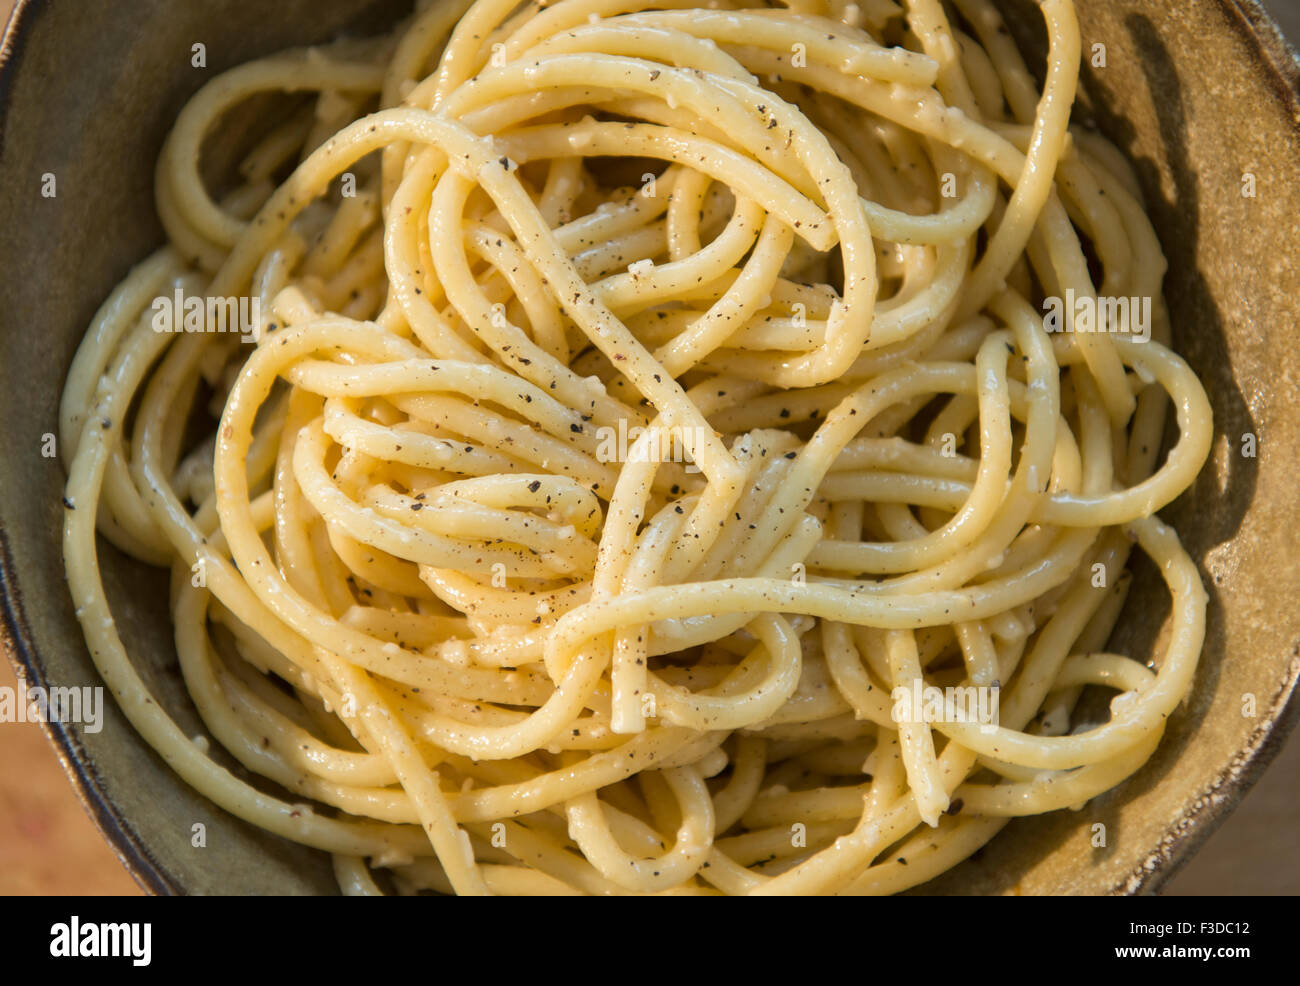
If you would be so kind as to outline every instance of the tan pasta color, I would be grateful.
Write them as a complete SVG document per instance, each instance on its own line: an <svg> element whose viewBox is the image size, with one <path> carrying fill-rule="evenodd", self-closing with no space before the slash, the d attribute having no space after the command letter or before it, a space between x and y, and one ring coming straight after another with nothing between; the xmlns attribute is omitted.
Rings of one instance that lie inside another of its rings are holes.
<svg viewBox="0 0 1300 986"><path fill-rule="evenodd" d="M1127 161L1073 116L1081 50L1070 0L1040 0L1050 48L1039 84L989 0L800 0L772 7L692 0L435 0L388 36L278 54L212 78L184 108L157 164L156 202L169 242L132 271L95 316L68 376L59 423L68 472L65 548L69 583L95 664L129 720L182 778L224 809L278 835L331 853L344 892L495 894L888 894L922 883L968 857L1014 817L1082 805L1140 768L1191 685L1203 640L1206 598L1194 564L1156 513L1190 485L1208 454L1212 417L1199 380L1170 348L1161 252ZM186 686L211 736L245 771L223 767L152 699L119 636L103 590L96 537L170 572L175 644ZM1162 653L1124 656L1104 650L1123 604L1134 545L1156 562L1173 601ZM243 155L235 182L219 189L203 182L202 149L225 139ZM274 96L257 135L230 122L250 98ZM976 720L958 703L975 695L994 713ZM279 798L241 778L251 772L279 785ZM1170 402L1178 440L1160 453ZM222 319L250 312L244 339Z"/></svg>

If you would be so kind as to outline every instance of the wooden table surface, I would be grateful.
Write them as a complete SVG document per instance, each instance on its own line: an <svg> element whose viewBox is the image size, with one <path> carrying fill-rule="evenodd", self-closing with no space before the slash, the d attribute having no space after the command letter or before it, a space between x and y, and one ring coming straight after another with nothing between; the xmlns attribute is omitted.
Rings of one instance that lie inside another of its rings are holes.
<svg viewBox="0 0 1300 986"><path fill-rule="evenodd" d="M140 890L87 816L38 725L6 723L0 725L0 894L101 895L140 894ZM1164 891L1171 895L1265 895L1300 894L1300 757L1300 736L1295 736L1229 819ZM1300 41L1300 0L1264 0L1290 37ZM15 677L7 662L0 658L0 687L14 687ZM0 17L7 18L13 0L0 0Z"/></svg>

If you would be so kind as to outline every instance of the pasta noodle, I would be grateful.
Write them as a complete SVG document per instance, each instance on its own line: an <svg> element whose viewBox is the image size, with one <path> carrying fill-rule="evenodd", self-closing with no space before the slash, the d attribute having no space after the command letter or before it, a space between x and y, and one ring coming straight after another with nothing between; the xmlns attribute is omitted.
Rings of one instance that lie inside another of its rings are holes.
<svg viewBox="0 0 1300 986"><path fill-rule="evenodd" d="M1070 0L1040 0L1049 48L1040 85L989 0L792 0L781 8L689 0L439 0L421 5L393 35L278 54L212 78L184 108L158 160L155 198L168 243L132 271L98 312L68 374L59 423L68 472L65 548L69 583L94 661L130 722L182 778L225 810L278 835L331 853L343 892L885 894L920 884L967 858L1014 817L1085 804L1140 768L1193 682L1207 601L1194 564L1155 512L1188 488L1209 452L1211 413L1198 379L1171 348L1160 247L1123 156L1075 119L1080 37ZM119 637L105 594L96 538L169 571L176 648L186 687L225 760L192 740L151 696ZM1173 602L1162 654L1129 657L1105 651L1124 602L1133 545L1157 563ZM233 184L205 174L205 147L243 155ZM236 776L230 761L284 789L278 797ZM1172 401L1178 439L1162 458L1162 434ZM236 125L256 97L261 130Z"/></svg>

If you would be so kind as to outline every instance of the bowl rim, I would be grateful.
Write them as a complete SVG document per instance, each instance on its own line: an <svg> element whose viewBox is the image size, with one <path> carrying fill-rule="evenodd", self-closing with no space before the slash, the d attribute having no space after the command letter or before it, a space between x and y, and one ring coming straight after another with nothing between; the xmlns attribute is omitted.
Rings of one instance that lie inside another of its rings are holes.
<svg viewBox="0 0 1300 986"><path fill-rule="evenodd" d="M1111 894L1155 894L1187 863L1235 809L1283 747L1300 718L1300 662L1293 653L1285 682L1249 739L1211 786L1215 797L1202 797L1171 822L1159 844L1125 879L1111 888ZM157 860L121 810L102 790L96 770L77 738L61 723L40 723L82 805L129 874L149 894L169 896L187 893L181 881ZM1272 84L1273 95L1289 108L1295 132L1300 137L1300 56L1258 0L1205 0L1218 3L1247 42L1252 45ZM18 676L33 686L47 684L28 623L4 525L0 517L0 646ZM17 0L0 35L0 149L4 141L11 91L19 59L36 15L49 0Z"/></svg>

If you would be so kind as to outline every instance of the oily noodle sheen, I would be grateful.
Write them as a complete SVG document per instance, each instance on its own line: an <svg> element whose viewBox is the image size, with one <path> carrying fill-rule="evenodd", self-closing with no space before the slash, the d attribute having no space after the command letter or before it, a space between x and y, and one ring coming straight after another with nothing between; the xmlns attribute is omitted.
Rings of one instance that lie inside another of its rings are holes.
<svg viewBox="0 0 1300 986"><path fill-rule="evenodd" d="M1129 164L1097 134L1070 124L1082 52L1069 0L1041 0L1049 48L1041 89L989 0L802 0L777 8L630 0L436 0L387 37L278 54L213 77L184 108L158 162L155 197L169 245L136 267L100 310L76 356L61 404L62 447L69 451L65 545L69 582L93 658L128 719L179 775L222 808L282 837L330 852L345 892L889 894L934 878L988 842L1011 817L1081 806L1143 765L1193 681L1207 600L1193 562L1154 513L1188 488L1209 451L1212 416L1198 379L1170 349L1161 254ZM170 569L175 642L186 686L212 738L188 736L158 703L126 651L106 601L95 533L134 557ZM1173 605L1160 654L1125 656L1104 651L1124 600L1135 542L1165 578ZM255 346L214 322L240 298L262 312ZM176 294L222 300L177 329L160 331ZM200 163L215 150L243 163L221 192ZM1073 306L1100 298L1134 299L1086 323ZM996 724L969 714L974 694L997 706ZM1043 316L1052 297L1073 298L1059 326ZM1159 455L1170 400L1179 434Z"/></svg>

